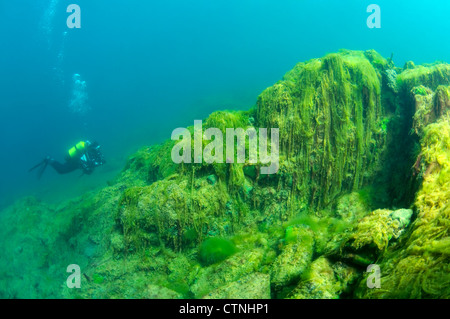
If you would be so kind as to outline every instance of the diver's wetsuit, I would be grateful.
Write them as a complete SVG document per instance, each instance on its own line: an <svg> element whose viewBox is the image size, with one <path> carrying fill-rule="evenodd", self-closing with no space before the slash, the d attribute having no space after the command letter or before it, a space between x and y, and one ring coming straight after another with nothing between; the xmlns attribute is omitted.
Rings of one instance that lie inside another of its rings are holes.
<svg viewBox="0 0 450 319"><path fill-rule="evenodd" d="M78 169L82 170L84 174L90 175L96 167L105 163L104 157L100 150L100 145L96 142L92 143L89 141L81 141L69 150L64 163L61 163L50 157L45 158L44 160L28 170L30 172L38 168L40 168L38 172L38 178L40 178L48 165L52 166L58 174L66 174L74 171Z"/></svg>
<svg viewBox="0 0 450 319"><path fill-rule="evenodd" d="M74 171L80 168L79 159L70 159L65 162L66 163L61 163L53 159L49 159L48 164L52 166L59 174L66 174Z"/></svg>
<svg viewBox="0 0 450 319"><path fill-rule="evenodd" d="M80 142L75 147L70 150L65 162L61 163L49 157L46 159L46 163L53 167L57 173L62 174L66 174L74 171L78 169L82 169L83 173L89 175L94 171L96 166L103 165L104 161L103 156L99 150L99 146L97 142L92 143L88 142Z"/></svg>

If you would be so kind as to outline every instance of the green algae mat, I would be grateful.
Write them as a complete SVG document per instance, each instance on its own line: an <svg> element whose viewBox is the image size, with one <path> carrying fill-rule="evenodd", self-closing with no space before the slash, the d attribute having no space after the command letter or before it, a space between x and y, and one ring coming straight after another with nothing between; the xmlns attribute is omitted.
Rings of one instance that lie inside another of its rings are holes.
<svg viewBox="0 0 450 319"><path fill-rule="evenodd" d="M51 205L31 197L20 200L0 213L0 240L2 251L0 262L0 298L152 298L163 299L200 298L286 299L391 298L450 298L450 113L450 64L416 65L412 61L399 68L373 50L367 52L342 50L323 57L299 63L279 81L261 93L253 106L241 111L220 110L203 119L200 129L217 128L226 136L226 128L279 128L279 160L276 174L261 174L262 162L256 161L209 163L205 162L173 163L171 152L176 142L168 137L167 142L142 148L129 158L121 173L104 188L56 205ZM187 129L194 139L195 131L192 126Z"/></svg>

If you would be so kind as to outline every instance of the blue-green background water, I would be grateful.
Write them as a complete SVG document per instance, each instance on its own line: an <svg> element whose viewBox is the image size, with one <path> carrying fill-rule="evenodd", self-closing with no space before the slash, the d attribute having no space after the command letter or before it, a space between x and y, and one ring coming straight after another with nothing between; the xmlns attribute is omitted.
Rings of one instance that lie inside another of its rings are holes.
<svg viewBox="0 0 450 319"><path fill-rule="evenodd" d="M0 130L2 141L0 164L0 207L10 203L19 196L34 195L49 201L58 201L103 185L121 169L127 157L141 146L148 145L170 138L171 131L178 126L186 126L218 109L246 109L252 106L260 92L277 81L298 62L322 56L342 48L362 50L375 49L387 58L393 53L395 65L402 66L408 59L420 64L437 60L450 61L449 22L450 2L440 0L421 1L353 0L335 1L327 0L218 0L170 1L30 0L12 1L0 0ZM90 176L79 177L78 173L60 177L49 168L41 180L27 170L48 154L62 160L65 152L75 143L86 138L99 141L109 162ZM72 77L77 72L87 84L89 111L84 114L74 113L69 108L73 88ZM81 7L81 29L68 29L66 7L74 2ZM381 7L381 29L368 29L366 7L373 2Z"/></svg>

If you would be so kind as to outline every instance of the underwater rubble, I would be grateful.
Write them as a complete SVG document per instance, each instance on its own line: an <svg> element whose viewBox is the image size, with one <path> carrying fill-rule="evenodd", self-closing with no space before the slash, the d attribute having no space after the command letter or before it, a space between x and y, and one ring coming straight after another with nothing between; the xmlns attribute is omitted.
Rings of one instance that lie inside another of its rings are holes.
<svg viewBox="0 0 450 319"><path fill-rule="evenodd" d="M334 299L341 298L450 298L450 292L450 201L450 65L445 63L417 65L409 61L402 69L372 50L360 51L342 50L317 59L299 63L279 81L262 92L253 107L245 111L216 111L203 121L203 129L218 128L225 134L227 128L279 128L280 144L279 171L272 175L260 175L261 163L174 163L171 158L174 140L142 148L129 158L122 172L104 188L57 205L51 205L31 197L20 200L0 213L0 241L3 251L0 267L0 298L244 298ZM66 267L71 264L78 264L82 270L81 289L68 289ZM369 288L367 266L376 263L381 269L381 288Z"/></svg>

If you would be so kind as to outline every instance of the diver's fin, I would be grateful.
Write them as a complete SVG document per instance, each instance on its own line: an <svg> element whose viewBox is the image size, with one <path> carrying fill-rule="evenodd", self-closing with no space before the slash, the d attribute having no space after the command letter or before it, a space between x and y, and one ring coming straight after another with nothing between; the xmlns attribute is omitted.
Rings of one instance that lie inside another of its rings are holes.
<svg viewBox="0 0 450 319"><path fill-rule="evenodd" d="M47 158L46 158L42 161L31 168L29 169L29 173L30 172L40 167L41 167L37 175L39 180L41 178L48 164L49 160L48 156Z"/></svg>
<svg viewBox="0 0 450 319"><path fill-rule="evenodd" d="M46 163L47 161L47 159L44 159L44 160L40 162L28 170L28 172L30 172L42 165Z"/></svg>
<svg viewBox="0 0 450 319"><path fill-rule="evenodd" d="M41 178L48 164L48 161L46 160L44 160L42 167L38 173L38 179L42 179Z"/></svg>

